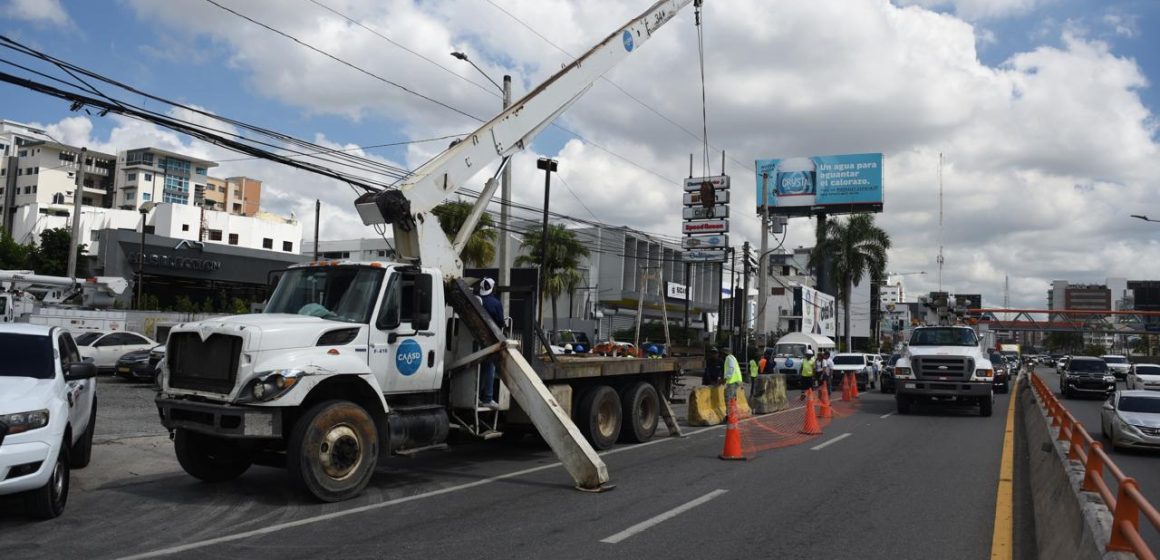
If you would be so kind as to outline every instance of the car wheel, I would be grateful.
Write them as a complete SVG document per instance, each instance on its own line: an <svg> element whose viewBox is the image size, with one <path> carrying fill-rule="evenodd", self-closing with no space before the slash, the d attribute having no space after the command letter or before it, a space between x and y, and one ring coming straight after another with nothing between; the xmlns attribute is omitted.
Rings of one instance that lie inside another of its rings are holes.
<svg viewBox="0 0 1160 560"><path fill-rule="evenodd" d="M91 461L93 440L95 428L97 408L97 399L94 394L90 416L86 430L79 440L73 445L70 451L70 467L80 469L87 467Z"/></svg>
<svg viewBox="0 0 1160 560"><path fill-rule="evenodd" d="M252 463L251 455L234 442L181 428L177 428L175 432L174 442L176 455L180 465L188 474L203 481L212 483L233 480L248 470Z"/></svg>
<svg viewBox="0 0 1160 560"><path fill-rule="evenodd" d="M56 518L63 513L67 501L70 482L69 452L68 440L62 442L52 473L47 483L42 487L25 494L26 508L33 517L44 520Z"/></svg>
<svg viewBox="0 0 1160 560"><path fill-rule="evenodd" d="M291 477L302 490L322 501L333 502L349 499L361 493L372 477L377 466L379 451L377 430L373 419L367 411L355 403L335 400L319 403L306 412L295 424L288 449L287 466Z"/></svg>

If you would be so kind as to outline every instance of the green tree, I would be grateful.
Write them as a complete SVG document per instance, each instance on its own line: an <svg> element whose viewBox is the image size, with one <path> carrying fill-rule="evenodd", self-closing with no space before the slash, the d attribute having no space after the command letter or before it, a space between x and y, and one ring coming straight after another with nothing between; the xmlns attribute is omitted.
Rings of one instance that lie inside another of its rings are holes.
<svg viewBox="0 0 1160 560"><path fill-rule="evenodd" d="M31 252L31 247L17 243L10 234L5 231L0 230L0 270L25 270L29 265L29 256Z"/></svg>
<svg viewBox="0 0 1160 560"><path fill-rule="evenodd" d="M176 297L175 304L175 310L184 313L192 313L197 311L197 308L190 298L184 295Z"/></svg>
<svg viewBox="0 0 1160 560"><path fill-rule="evenodd" d="M479 219L472 234L461 252L460 257L466 265L478 267L482 267L491 264L495 257L496 252L495 243L497 233L491 216L485 213ZM431 211L439 220L441 228L450 240L454 239L465 222L473 206L472 202L462 201L443 202Z"/></svg>
<svg viewBox="0 0 1160 560"><path fill-rule="evenodd" d="M575 288L579 274L578 270L583 259L589 255L589 251L573 232L560 225L548 225L546 268L541 273L544 293L551 298L553 313L553 329L558 331L558 298L566 290ZM527 250L527 254L519 256L515 261L516 266L533 266L540 267L544 262L543 257L542 230L529 230L522 235L521 246Z"/></svg>
<svg viewBox="0 0 1160 560"><path fill-rule="evenodd" d="M844 221L834 220L826 222L824 235L812 251L809 263L811 267L820 267L825 259L829 259L834 282L844 309L843 328L846 349L853 348L850 329L850 296L864 274L869 273L872 282L880 283L884 280L887 263L887 252L891 245L891 240L888 234L876 225L872 214L860 213L852 216Z"/></svg>
<svg viewBox="0 0 1160 560"><path fill-rule="evenodd" d="M235 297L231 301L231 309L233 314L249 314L250 312L249 307L243 299Z"/></svg>
<svg viewBox="0 0 1160 560"><path fill-rule="evenodd" d="M1106 347L1101 344L1092 344L1086 346L1083 351L1084 355L1095 356L1100 356L1104 355L1108 353Z"/></svg>
<svg viewBox="0 0 1160 560"><path fill-rule="evenodd" d="M31 248L28 263L36 273L51 276L68 276L67 268L71 243L71 235L69 230L65 228L45 229L40 235L40 245ZM87 277L89 273L86 259L84 257L87 247L84 243L77 246L77 268L76 273L78 277Z"/></svg>
<svg viewBox="0 0 1160 560"><path fill-rule="evenodd" d="M1045 343L1051 351L1074 352L1080 350L1084 344L1082 334L1077 332L1049 332L1045 338Z"/></svg>

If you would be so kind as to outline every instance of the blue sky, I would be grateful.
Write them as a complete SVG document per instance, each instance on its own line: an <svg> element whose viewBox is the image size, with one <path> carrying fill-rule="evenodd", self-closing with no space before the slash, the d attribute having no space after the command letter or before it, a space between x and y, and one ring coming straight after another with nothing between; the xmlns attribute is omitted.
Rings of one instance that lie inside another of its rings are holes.
<svg viewBox="0 0 1160 560"><path fill-rule="evenodd" d="M730 154L727 170L739 186L751 183L754 158L880 151L887 155L887 205L880 221L895 238L894 270L931 270L937 202L933 197L938 152L946 156L948 277L995 302L1004 276L1012 276L1013 300L1038 305L1051 278L1101 282L1105 276L1160 276L1160 248L1153 233L1123 219L1131 208L1154 206L1160 67L1160 0L898 0L892 5L872 0L710 0L705 15L710 141ZM152 93L313 141L350 145L368 145L465 133L476 123L353 72L199 0L0 0L0 33ZM466 50L492 76L517 75L517 97L568 60L544 39L578 54L649 4L647 0L611 0L597 4L564 0L375 0L320 0L430 59L426 62L323 11L314 0L220 0L223 4L335 52L358 65L476 115L490 116L500 102L474 70L449 56L450 50ZM700 95L691 15L688 10L608 76L620 90L600 82L561 121L598 146L550 128L516 161L517 199L537 206L541 197L532 159L542 154L560 158L562 180L578 193L553 200L554 210L677 237L680 209L673 190L701 142L655 114L700 131ZM110 118L89 117L92 129L77 128L66 103L0 83L0 118L58 126L100 145L162 140L161 132ZM222 169L266 179L270 210L307 215L316 195L335 212L351 218L350 190L262 162L242 162ZM443 148L444 142L370 151L372 155L411 168ZM757 242L757 217L736 210L733 239ZM812 224L795 219L786 246L809 244ZM355 219L324 229L325 237L364 236ZM237 157L186 139L163 139L222 159ZM1018 224L1001 215L1036 200ZM752 192L736 194L735 210L752 207ZM930 275L915 279L913 289L928 289ZM544 35L535 35L510 16L518 17ZM1091 255L1077 264L1068 254ZM626 91L650 107L626 99Z"/></svg>

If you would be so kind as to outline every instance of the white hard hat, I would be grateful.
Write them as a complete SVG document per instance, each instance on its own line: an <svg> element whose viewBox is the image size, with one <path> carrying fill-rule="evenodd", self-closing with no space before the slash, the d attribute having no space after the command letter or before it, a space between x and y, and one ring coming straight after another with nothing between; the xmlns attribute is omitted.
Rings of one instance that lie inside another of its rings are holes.
<svg viewBox="0 0 1160 560"><path fill-rule="evenodd" d="M813 350L807 348L805 352L805 355L808 356L813 356L814 354Z"/></svg>
<svg viewBox="0 0 1160 560"><path fill-rule="evenodd" d="M489 295L493 293L495 288L495 281L490 278L484 278L480 283L480 290L479 292L481 296L485 296Z"/></svg>

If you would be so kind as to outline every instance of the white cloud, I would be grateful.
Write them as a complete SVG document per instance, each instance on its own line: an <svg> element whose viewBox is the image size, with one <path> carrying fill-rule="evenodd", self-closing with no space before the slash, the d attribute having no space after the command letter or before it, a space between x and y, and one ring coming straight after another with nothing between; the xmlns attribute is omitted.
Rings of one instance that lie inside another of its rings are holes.
<svg viewBox="0 0 1160 560"><path fill-rule="evenodd" d="M1123 13L1116 11L1110 11L1102 17L1103 23L1108 26L1115 35L1127 38L1135 38L1139 33L1138 20L1138 16Z"/></svg>
<svg viewBox="0 0 1160 560"><path fill-rule="evenodd" d="M1156 118L1138 95L1150 82L1136 63L1070 25L1043 38L1052 44L1017 53L997 68L981 64L975 48L994 36L967 22L1029 13L1050 1L919 0L904 8L880 1L823 0L794 2L737 1L705 3L705 29L710 140L728 150L727 170L734 178L732 240L758 242L759 219L754 215L753 158L877 151L885 152L886 212L878 218L894 239L891 270L929 272L906 279L911 294L935 288L938 241L937 160L944 152L946 286L961 292L981 292L989 304L1001 303L1004 276L1010 277L1012 303L1041 307L1050 280L1101 281L1108 276L1143 278L1160 276L1160 246L1150 225L1126 217L1155 203ZM486 3L387 1L325 2L483 87L477 87L311 5L291 11L275 0L253 0L237 9L401 84L479 116L494 115L499 101L472 67L448 57L451 50L465 50L490 75L515 74L517 97L569 59ZM345 117L354 125L418 139L465 132L478 123L342 66L205 3L159 3L130 0L138 15L179 38L165 50L188 48L207 36L249 83L237 94L275 100L307 114ZM553 183L552 210L632 227L677 238L680 218L679 179L687 175L689 153L700 153L700 142L626 98L624 92L599 83L563 117L564 125L638 165L629 164L586 141L571 140L558 153L561 183ZM684 13L608 75L627 91L694 132L700 129L700 82L691 12ZM220 174L246 174L266 181L265 199L273 210L309 218L315 196L324 200L324 238L369 236L350 208L353 195L345 185L265 162L223 163ZM571 53L580 53L641 9L641 1L592 2L509 0L500 4ZM237 156L131 121L120 121L104 144L150 143L223 159ZM530 149L513 161L516 201L539 207L542 202L542 178ZM812 220L792 219L786 247L812 244ZM411 145L401 166L413 168L439 151L445 143ZM73 138L89 135L87 119L66 119L51 129ZM342 132L326 131L314 141L340 147ZM712 155L712 173L719 172L720 154ZM922 7L954 8L954 16ZM585 201L577 204L568 187Z"/></svg>
<svg viewBox="0 0 1160 560"><path fill-rule="evenodd" d="M0 10L5 16L16 19L39 23L45 23L60 26L71 26L71 21L66 11L59 0L9 0Z"/></svg>

